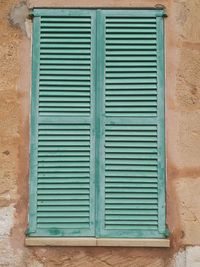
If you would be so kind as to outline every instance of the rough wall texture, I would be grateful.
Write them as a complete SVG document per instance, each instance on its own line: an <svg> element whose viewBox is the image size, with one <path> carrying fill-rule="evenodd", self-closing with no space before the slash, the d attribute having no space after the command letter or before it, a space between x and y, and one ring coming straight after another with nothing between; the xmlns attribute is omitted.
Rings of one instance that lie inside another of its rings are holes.
<svg viewBox="0 0 200 267"><path fill-rule="evenodd" d="M149 7L159 3L165 5L169 16L166 21L166 122L167 136L166 140L167 146L167 220L171 234L172 245L170 249L106 248L28 248L24 246L24 235L27 225L29 154L29 111L31 52L30 28L31 22L25 19L27 15L26 1L12 0L0 0L0 112L0 186L0 267L52 267L56 266L71 267L106 267L110 266L121 267L163 267L168 266L193 267L200 266L199 252L200 240L200 166L199 162L200 148L200 21L199 13L200 7L200 0L117 0L103 1L81 0L77 1L51 0L30 0L27 4L31 7L35 5L46 6L129 6L135 7L145 6ZM184 247L194 245L198 247L188 247L185 251ZM183 250L177 253L182 248Z"/></svg>

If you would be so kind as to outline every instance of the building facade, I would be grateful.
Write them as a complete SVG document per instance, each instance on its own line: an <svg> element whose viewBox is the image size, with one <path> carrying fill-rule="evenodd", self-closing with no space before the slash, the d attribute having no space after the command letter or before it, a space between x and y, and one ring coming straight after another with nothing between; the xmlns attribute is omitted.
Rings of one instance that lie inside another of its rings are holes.
<svg viewBox="0 0 200 267"><path fill-rule="evenodd" d="M199 89L200 75L200 25L199 12L200 4L198 0L185 1L179 0L153 0L97 1L84 0L77 1L51 0L7 1L1 0L0 5L0 51L1 65L0 69L1 117L1 142L0 211L0 266L19 267L88 266L100 266L138 267L142 266L191 267L200 266L200 210L199 206L200 182L199 154L200 150L200 123L199 119L200 97ZM97 246L93 245L89 247L73 245L61 246L57 243L45 246L43 242L31 247L25 240L27 235L29 200L29 180L30 166L29 162L30 146L30 128L32 69L32 30L33 20L29 13L32 8L70 8L99 9L108 8L112 9L157 8L164 9L167 15L164 19L165 67L165 132L166 154L166 222L169 232L170 247L164 247L158 244L154 248L151 242L147 244L145 242L129 247L125 245Z"/></svg>

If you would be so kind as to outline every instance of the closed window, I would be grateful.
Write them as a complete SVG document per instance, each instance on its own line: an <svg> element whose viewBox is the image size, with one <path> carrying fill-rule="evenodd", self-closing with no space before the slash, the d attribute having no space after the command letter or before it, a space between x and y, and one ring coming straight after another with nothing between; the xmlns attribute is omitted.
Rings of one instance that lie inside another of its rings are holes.
<svg viewBox="0 0 200 267"><path fill-rule="evenodd" d="M32 87L30 173L29 236L103 237L142 238L154 238L165 237L165 174L164 123L164 67L163 44L163 10L159 9L111 10L35 9L33 24Z"/></svg>

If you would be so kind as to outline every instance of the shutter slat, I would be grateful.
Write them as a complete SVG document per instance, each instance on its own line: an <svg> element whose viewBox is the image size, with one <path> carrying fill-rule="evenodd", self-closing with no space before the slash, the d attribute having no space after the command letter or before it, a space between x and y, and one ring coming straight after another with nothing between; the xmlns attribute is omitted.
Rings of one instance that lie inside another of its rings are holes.
<svg viewBox="0 0 200 267"><path fill-rule="evenodd" d="M80 178L80 179L76 177L75 179L71 178L71 179L66 177L66 179L53 178L49 178L49 180L47 183L46 180L38 179L38 189L64 189L75 188L74 182L79 183L79 186L84 187L82 184L88 184L89 182L89 178L83 178L85 177Z"/></svg>
<svg viewBox="0 0 200 267"><path fill-rule="evenodd" d="M91 22L91 18L89 17L81 17L81 18L78 16L66 16L62 17L60 16L56 17L46 16L42 16L41 18L41 22L46 23L44 22L48 23L55 22L62 23L60 22L65 23L71 23L71 22L84 24L85 23L89 23Z"/></svg>
<svg viewBox="0 0 200 267"><path fill-rule="evenodd" d="M57 70L53 69L55 70L47 70L49 71L45 70L46 71L42 70L41 69L40 74L43 75L44 78L45 76L44 77L45 74L49 76L51 75L55 76L60 75L75 75L73 76L80 75L90 75L90 71L88 70L82 70L78 69L77 71L71 70L66 71L65 69L65 71ZM89 77L88 78L89 80Z"/></svg>
<svg viewBox="0 0 200 267"><path fill-rule="evenodd" d="M113 186L111 185L114 183L116 187L120 186L121 184L125 187L129 185L133 185L138 183L138 184L142 183L149 184L146 186L150 186L150 183L152 183L152 187L154 187L154 183L157 184L157 180L156 176L151 175L147 176L145 176L142 172L142 178L141 175L138 173L135 174L137 175L130 175L128 176L125 174L121 176L119 174L118 176L114 174L114 175L107 176L107 180L108 188Z"/></svg>
<svg viewBox="0 0 200 267"><path fill-rule="evenodd" d="M116 28L118 29L123 28L124 31L124 27L132 29L136 28L137 29L138 29L138 32L141 32L138 28L144 28L146 31L149 27L151 29L149 30L155 29L156 31L156 25L155 23L151 23L147 22L147 23L139 21L135 21L134 24L132 20L132 23L126 22L119 23L115 22L111 23L108 21L107 22L107 26L109 26L109 29L116 29Z"/></svg>
<svg viewBox="0 0 200 267"><path fill-rule="evenodd" d="M118 56L120 55L116 56L115 55L111 56L109 54L106 58L106 61L114 62L116 61L120 62L133 61L156 61L156 56L141 56L136 54L136 55L135 55L131 53L129 54L131 55L123 56L125 55ZM80 58L87 59L87 57L85 56L80 56ZM45 57L45 58L49 58L47 57L49 56ZM52 57L54 57L53 54Z"/></svg>
<svg viewBox="0 0 200 267"><path fill-rule="evenodd" d="M67 157L40 157L38 158L38 162L58 162L56 161L61 162L71 162L78 161L82 162L89 161L89 157L85 156L86 157L72 156L74 157L68 156L70 157L65 156Z"/></svg>
<svg viewBox="0 0 200 267"><path fill-rule="evenodd" d="M58 187L62 186L60 185L61 183L63 187L65 183L68 188L79 188L80 184L79 186L75 183L79 182L82 184L87 183L90 176L87 172L85 173L81 173L81 174L78 172L74 173L57 173L59 174L53 173L48 173L44 175L41 172L38 177L38 186L41 188L46 188L48 185L49 182L49 188L53 187L53 184L57 181ZM81 185L82 188L88 188L88 185Z"/></svg>
<svg viewBox="0 0 200 267"><path fill-rule="evenodd" d="M158 217L154 215L148 215L144 216L140 215L106 215L106 219L110 221L110 222L114 221L118 222L122 222L122 221L124 222L130 220L131 220L137 223L139 219L140 220L141 220L148 223L149 220L154 221L152 220L157 221Z"/></svg>
<svg viewBox="0 0 200 267"><path fill-rule="evenodd" d="M76 33L41 33L41 38L58 38L62 39L61 38L66 40L68 38L87 38L89 40L91 36L89 33L84 33L78 32Z"/></svg>
<svg viewBox="0 0 200 267"><path fill-rule="evenodd" d="M129 182L124 181L120 183L115 181L114 182L112 178L110 181L108 177L107 182L108 180L107 185L106 192L108 192L112 189L109 188L114 188L115 192L132 192L132 188L133 189L137 188L137 190L142 190L145 188L147 188L148 191L151 188L157 188L157 183L152 183L152 180L149 182L150 184L140 182L134 181L133 183L133 179L130 179Z"/></svg>
<svg viewBox="0 0 200 267"><path fill-rule="evenodd" d="M75 44L76 45L82 45L82 43L84 48L85 44L89 44L88 45L90 44L90 39L86 37L78 39L79 38L60 38L56 37L54 38L50 37L52 38L47 38L43 37L41 41L41 46L42 44L44 48L45 46L45 44L54 44L56 45L61 44L66 45L66 47L69 45Z"/></svg>
<svg viewBox="0 0 200 267"><path fill-rule="evenodd" d="M63 197L62 195L66 195L64 196L65 198L67 194L68 195L70 195L68 196L69 198L71 194L72 195L80 195L81 198L83 194L84 195L86 195L83 197L88 197L89 190L88 189L84 189L84 191L81 187L81 189L52 189L53 188L49 189L44 188L42 189L38 188L38 194L45 197L45 195L50 195L52 196L50 197L55 197L51 195L55 195L55 194L61 196L59 197Z"/></svg>
<svg viewBox="0 0 200 267"><path fill-rule="evenodd" d="M156 39L142 39L136 38L135 40L127 39L113 39L109 38L111 39L106 40L106 45L118 45L122 44L125 45L123 44L130 45L148 45L146 44L152 45L156 45Z"/></svg>
<svg viewBox="0 0 200 267"><path fill-rule="evenodd" d="M74 28L75 27L71 28L67 24L64 28L60 27L41 27L41 35L45 34L45 33L49 34L54 33L64 33L68 35L68 32L71 36L71 33L78 33L78 37L80 33L86 34L84 33L90 33L91 29L90 31L90 24L87 28L83 27L85 28L79 28L78 26ZM87 36L90 37L90 35Z"/></svg>
<svg viewBox="0 0 200 267"><path fill-rule="evenodd" d="M87 217L87 218L89 217L89 213L84 211L80 212L79 211L75 211L69 212L71 211L63 212L65 211L59 212L60 211L56 212L43 212L45 211L41 212L41 211L37 213L39 214L41 218L49 217L54 218L62 217L65 218L74 218L78 217L82 218L83 217Z"/></svg>
<svg viewBox="0 0 200 267"><path fill-rule="evenodd" d="M139 203L133 204L135 203L124 203L126 204L121 203L117 205L109 204L107 204L106 211L106 212L115 211L113 212L118 212L118 214L122 212L130 212L132 215L132 212L138 212L139 215L141 212L145 212L147 210L156 210L156 212L158 208L157 204L147 203L137 204Z"/></svg>
<svg viewBox="0 0 200 267"><path fill-rule="evenodd" d="M42 27L40 28L49 28L47 29L54 28L58 28L58 29L63 27L63 28L67 29L66 28L72 29L73 28L79 28L77 29L84 28L89 28L90 26L90 21L86 22L80 21L79 23L75 23L68 21L64 20L66 21L63 21L63 23L61 19L60 22L54 23L56 22L46 22L42 20ZM74 21L77 22L77 21L78 20Z"/></svg>
<svg viewBox="0 0 200 267"><path fill-rule="evenodd" d="M87 210L87 206L76 206L78 207L73 206L69 206L65 207L61 206L58 207L54 206L42 207L44 206L39 206L38 208L38 212L48 212L46 213L50 212L52 215L56 213L54 212L73 212L73 213L77 212L81 212L82 215L82 212L88 212Z"/></svg>
<svg viewBox="0 0 200 267"><path fill-rule="evenodd" d="M111 44L107 44L106 46L106 50L109 51L115 51L117 53L119 51L124 51L124 52L128 50L131 51L140 51L148 53L148 51L156 51L156 45L131 45L128 43L126 44L121 45Z"/></svg>
<svg viewBox="0 0 200 267"><path fill-rule="evenodd" d="M126 96L140 96L142 97L148 95L152 96L156 96L157 94L156 90L148 90L150 91L144 90L133 90L135 91L131 90L124 90L120 92L119 92L117 96L116 93L111 91L107 92L106 95L107 96L111 96L109 97L113 96L115 97Z"/></svg>
<svg viewBox="0 0 200 267"><path fill-rule="evenodd" d="M55 71L60 70L65 71L69 71L71 72L69 73L73 73L70 71L74 71L74 70L79 71L85 71L90 70L90 68L89 64L87 65L81 65L83 66L77 65L71 65L73 66L69 65L46 65L42 64L40 65L40 69L41 71L48 70L52 70L52 74L54 70Z"/></svg>
<svg viewBox="0 0 200 267"><path fill-rule="evenodd" d="M129 226L123 225L116 225L115 229L116 229L117 232L119 232L119 230L124 230L123 232L125 231L126 232L131 230L132 232L134 231L138 232L139 230L139 236L142 236L143 231L146 231L148 228L148 231L157 230L157 226L145 225L146 226L140 225L141 226L133 225L127 225ZM112 230L113 229L113 225L108 225L107 228L108 230Z"/></svg>
<svg viewBox="0 0 200 267"><path fill-rule="evenodd" d="M117 160L115 159L110 158L112 159L110 159L106 158L106 164L109 165L119 165L117 166L122 165L149 165L147 166L152 165L157 165L157 160L143 160L145 159L139 160L130 160L121 158Z"/></svg>
<svg viewBox="0 0 200 267"><path fill-rule="evenodd" d="M38 228L41 229L66 229L66 227L67 225L67 228L72 229L76 228L77 229L84 229L84 230L88 228L88 222L82 222L82 223L74 221L72 222L67 222L67 221L63 223L62 222L56 223L49 223L51 222L45 223L38 223ZM50 235L55 235L53 231L52 232ZM56 231L55 232L56 234Z"/></svg>
<svg viewBox="0 0 200 267"><path fill-rule="evenodd" d="M89 200L80 200L76 199L72 200L68 199L70 200L64 200L60 201L60 200L55 199L53 200L46 200L38 201L38 206L45 206L43 207L50 206L87 206L87 211L88 209L88 207L90 203ZM59 224L59 220L57 223ZM47 222L48 224L48 221ZM66 226L65 227L66 229Z"/></svg>
<svg viewBox="0 0 200 267"><path fill-rule="evenodd" d="M61 66L70 65L72 69L74 65L79 67L80 65L84 66L88 66L89 68L90 64L90 61L87 59L81 60L76 57L75 57L71 59L65 60L67 59L60 58L58 61L57 57L54 59L47 59L44 55L44 59L41 58L40 63L41 61L41 66L48 65L48 66L50 65L54 67L56 67L60 65Z"/></svg>
<svg viewBox="0 0 200 267"><path fill-rule="evenodd" d="M123 65L123 69L121 69L117 66L109 67L106 68L106 72L109 73L114 73L114 75L117 71L118 70L120 74L124 73L122 72L135 74L137 73L141 74L141 72L155 72L156 70L156 69L153 65L151 66L142 67L138 66L132 66L124 67Z"/></svg>
<svg viewBox="0 0 200 267"><path fill-rule="evenodd" d="M108 17L106 18L106 22L107 24L105 25L115 24L119 23L119 22L123 24L128 23L132 23L132 25L135 23L145 23L149 24L151 23L155 24L156 23L156 19L154 18L146 18L140 17L142 18L131 17L127 17L123 16L125 17Z"/></svg>
<svg viewBox="0 0 200 267"><path fill-rule="evenodd" d="M151 77L155 78L156 77L155 72L151 72L137 73L129 72L131 73L126 72L126 73L117 72L116 69L114 73L109 73L108 70L106 75L108 79L109 78L113 80L118 79L126 79L126 80L134 77L137 78L143 78L143 79Z"/></svg>

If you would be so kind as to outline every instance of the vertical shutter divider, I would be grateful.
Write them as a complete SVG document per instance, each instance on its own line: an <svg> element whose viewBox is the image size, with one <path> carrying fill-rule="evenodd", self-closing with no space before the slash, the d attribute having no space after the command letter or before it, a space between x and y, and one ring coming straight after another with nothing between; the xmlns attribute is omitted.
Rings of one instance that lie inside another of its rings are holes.
<svg viewBox="0 0 200 267"><path fill-rule="evenodd" d="M157 29L157 48L158 52L157 63L158 90L158 147L158 176L159 178L158 183L159 197L158 202L159 230L161 234L166 234L166 201L165 197L166 193L166 184L165 169L166 171L165 162L165 122L165 94L164 90L165 84L165 77L164 72L165 74L164 51L164 35L163 31L164 23L163 17L156 17Z"/></svg>
<svg viewBox="0 0 200 267"><path fill-rule="evenodd" d="M103 108L104 110L103 103L103 96L102 92L103 88L104 66L103 68L104 62L104 55L103 57L104 49L104 29L103 25L104 21L102 15L102 11L97 9L96 14L96 23L97 39L96 58L97 56L96 63L96 119L96 188L96 237L101 237L101 225L104 220L103 216L104 216L103 212L103 208L102 204L104 203L104 191L102 190L104 186L102 179L103 177L103 165L104 165L102 161L103 157L103 131L104 131L103 127L104 113Z"/></svg>
<svg viewBox="0 0 200 267"><path fill-rule="evenodd" d="M31 118L30 125L31 123L30 136L30 169L29 198L29 227L27 233L29 234L37 232L36 231L37 220L36 222L37 215L37 176L36 176L38 165L37 166L38 136L38 115L39 93L39 78L40 44L40 17L35 17L33 25L33 31L32 54L32 80L31 103Z"/></svg>

